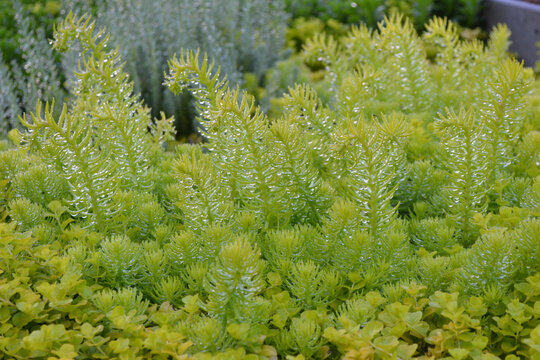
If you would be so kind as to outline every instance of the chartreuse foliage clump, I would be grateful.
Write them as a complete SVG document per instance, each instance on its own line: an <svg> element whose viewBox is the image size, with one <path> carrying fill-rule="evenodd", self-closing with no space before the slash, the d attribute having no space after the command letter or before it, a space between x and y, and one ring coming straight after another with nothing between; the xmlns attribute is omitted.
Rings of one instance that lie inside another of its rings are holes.
<svg viewBox="0 0 540 360"><path fill-rule="evenodd" d="M376 31L356 27L346 38L317 37L310 42L307 53L325 64L332 97L323 102L313 88L298 83L283 100L287 107L282 117L270 120L256 105L251 94L230 87L204 55L187 50L171 60L166 85L175 93L190 91L198 104L200 131L206 142L201 146L181 145L168 152L164 144L173 136L172 118L152 118L123 69L119 52L110 46L107 35L86 18L68 17L56 30L53 48L67 52L76 42L82 51L74 95L63 104L38 104L35 112L21 119L26 131L10 133L11 143L0 142L0 358L222 358L473 359L540 358L540 109L531 71L507 56L508 30L497 27L488 45L459 41L453 24L441 19L432 20L421 38L401 16L387 18ZM438 49L435 57L426 57L426 45Z"/></svg>
<svg viewBox="0 0 540 360"><path fill-rule="evenodd" d="M9 223L0 223L0 262L0 310L1 318L0 357L21 359L40 358L58 359L95 358L107 359L116 358L187 358L186 350L193 344L169 323L179 312L167 304L149 307L133 289L107 290L96 284L92 284L85 280L80 267L62 255L61 243L44 244L31 234L17 231L15 222Z"/></svg>

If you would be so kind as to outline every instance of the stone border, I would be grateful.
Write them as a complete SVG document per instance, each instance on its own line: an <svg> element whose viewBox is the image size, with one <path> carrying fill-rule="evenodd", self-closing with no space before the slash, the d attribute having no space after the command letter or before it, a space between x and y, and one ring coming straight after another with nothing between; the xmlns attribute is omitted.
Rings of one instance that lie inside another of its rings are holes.
<svg viewBox="0 0 540 360"><path fill-rule="evenodd" d="M540 42L540 5L517 0L487 0L484 14L488 31L498 23L506 23L512 32L510 51L516 53L520 59L524 60L525 65L533 67L538 59L538 48L535 43Z"/></svg>

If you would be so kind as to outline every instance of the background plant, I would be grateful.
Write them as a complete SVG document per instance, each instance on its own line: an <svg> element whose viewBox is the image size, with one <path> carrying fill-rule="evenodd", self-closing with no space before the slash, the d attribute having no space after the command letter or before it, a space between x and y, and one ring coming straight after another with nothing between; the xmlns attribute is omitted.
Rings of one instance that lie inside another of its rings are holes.
<svg viewBox="0 0 540 360"><path fill-rule="evenodd" d="M5 44L6 56L0 49L1 65L3 76L0 84L4 99L2 103L2 114L0 118L0 129L4 135L9 129L19 127L18 115L24 111L33 111L38 100L52 100L53 98L62 99L65 93L61 84L62 78L56 54L52 52L47 39L47 29L46 24L42 27L35 25L35 20L28 10L27 6L23 6L18 0L14 0L6 7L6 11L14 11L13 16L7 17L14 20L15 26L8 26L9 31L17 30L10 38L10 42ZM40 4L34 4L34 11L40 10ZM48 31L51 35L52 27L52 20L50 20ZM12 50L13 42L20 46ZM54 5L50 4L50 11L54 10Z"/></svg>
<svg viewBox="0 0 540 360"><path fill-rule="evenodd" d="M1 21L0 26L0 50L4 55L8 63L22 55L17 51L19 40L19 36L16 15L23 9L31 15L29 21L35 24L39 24L44 27L46 36L52 36L53 32L53 25L57 22L57 18L61 11L61 2L57 1L20 1L21 8L16 8L11 0L2 0L0 7L1 11L0 17Z"/></svg>
<svg viewBox="0 0 540 360"><path fill-rule="evenodd" d="M285 2L287 11L291 13L293 18L304 17L304 18L315 17L323 20L334 19L340 22L350 24L357 24L361 22L372 28L376 27L378 21L382 20L384 16L395 12L399 12L409 17L418 30L423 30L423 26L431 17L435 15L451 19L466 27L472 28L481 25L481 12L484 1L478 0L443 1L423 0L418 1L406 0L370 0L354 1L334 0L330 1L310 0L293 1L288 0Z"/></svg>

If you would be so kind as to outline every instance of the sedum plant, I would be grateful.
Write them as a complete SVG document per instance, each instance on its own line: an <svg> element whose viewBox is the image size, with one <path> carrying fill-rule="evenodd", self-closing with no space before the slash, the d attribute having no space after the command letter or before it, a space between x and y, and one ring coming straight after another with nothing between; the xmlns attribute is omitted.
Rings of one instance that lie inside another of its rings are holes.
<svg viewBox="0 0 540 360"><path fill-rule="evenodd" d="M487 47L475 42L458 42L453 24L435 18L422 38L417 35L409 22L398 16L387 18L377 31L357 27L346 38L315 37L307 52L323 61L333 95L327 104L307 85L297 85L284 99L285 113L270 121L247 92L229 86L206 56L187 50L171 60L165 84L175 93L190 92L196 101L204 145L183 145L168 151L162 146L172 135L172 118L151 119L108 36L85 17L68 16L57 28L53 48L65 52L76 42L82 51L74 94L55 115L52 104L38 105L34 114L21 117L25 132L10 132L11 143L0 142L0 211L3 251L0 279L0 313L2 337L0 349L12 357L118 356L224 358L264 357L333 358L538 358L539 232L540 194L536 140L540 119L530 71L506 56L507 30L499 26ZM41 263L55 250L64 271L80 281L82 294L70 291L66 307L84 298L94 319L88 326L48 311L41 295L32 295L33 306L22 295L46 290L51 265ZM426 56L425 43L441 47L434 59ZM80 342L79 330L94 340ZM37 276L36 265L49 271Z"/></svg>
<svg viewBox="0 0 540 360"><path fill-rule="evenodd" d="M450 113L436 124L441 134L444 146L443 156L447 159L445 164L448 168L449 180L443 191L443 197L447 204L448 212L459 232L460 237L463 243L470 243L474 238L474 228L471 222L472 217L475 213L485 211L487 207L487 192L489 188L487 183L489 176L489 163L487 157L487 143L483 136L483 129L475 126L474 115L472 111L460 110L459 114Z"/></svg>
<svg viewBox="0 0 540 360"><path fill-rule="evenodd" d="M69 200L71 213L80 215L99 230L106 231L119 211L119 200L113 197L118 196L121 188L148 189L150 185L147 178L151 141L145 130L151 121L148 112L137 98L131 95L132 86L127 79L127 74L121 72L117 52L106 49L107 38L103 38L103 33L92 35L93 26L82 19L76 24L70 16L59 28L59 36L55 45L60 50L65 49L73 40L78 40L82 48L92 52L77 74L80 85L74 90L79 96L73 100L70 110L65 104L58 120L54 119L52 107L46 106L43 117L40 103L31 120L25 117L22 122L30 131L20 139L22 145L40 154L45 164L53 168L68 181L73 198ZM77 27L83 29L78 33L74 32ZM104 133L109 141L105 141Z"/></svg>
<svg viewBox="0 0 540 360"><path fill-rule="evenodd" d="M0 353L3 358L22 358L33 359L47 357L55 358L96 357L106 358L121 357L127 358L137 356L146 358L171 356L181 358L192 344L180 333L158 319L173 313L171 308L149 309L147 303L141 301L141 295L132 289L110 291L88 283L82 278L81 269L71 264L69 258L62 255L59 246L40 244L33 236L15 231L13 224L1 222L0 226L1 256L0 290L2 294L0 309L2 313L2 336L0 340Z"/></svg>

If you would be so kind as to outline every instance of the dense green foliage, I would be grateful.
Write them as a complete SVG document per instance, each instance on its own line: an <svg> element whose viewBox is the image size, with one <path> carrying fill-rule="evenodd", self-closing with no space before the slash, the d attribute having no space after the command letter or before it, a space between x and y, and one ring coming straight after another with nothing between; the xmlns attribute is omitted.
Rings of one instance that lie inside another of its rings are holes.
<svg viewBox="0 0 540 360"><path fill-rule="evenodd" d="M137 292L130 288L114 291L90 284L82 278L81 268L73 265L67 257L61 256L60 243L41 244L30 235L14 231L14 224L1 223L0 274L0 358L45 358L53 359L120 358L184 359L189 351L222 351L224 343L237 349L213 354L223 358L246 358L246 350L268 358L276 354L276 348L258 345L261 327L241 323L228 325L225 335L212 333L217 324L210 319L200 322L190 335L191 341L185 339L185 323L199 317L200 311L197 298L187 296L177 309L165 302L160 307L148 305ZM508 359L535 357L540 351L540 328L538 306L540 299L540 276L528 278L526 282L516 284L514 298L504 306L490 308L481 297L462 297L455 293L437 292L428 298L424 296L426 288L415 284L404 286L400 302L371 291L365 297L348 299L335 312L306 310L297 316L299 309L293 305L287 291L277 292L275 276L268 276L268 281L258 279L259 286L266 286L274 316L271 321L273 328L285 330L276 340L280 355L300 353L307 357L325 357L335 351L353 359L378 358L391 358L389 354L396 354L405 360L415 353L426 353L436 358L448 353L454 358L463 359L467 357L497 359L482 352L487 346L493 353L514 352ZM239 250L250 245L240 243L223 250ZM195 357L208 358L207 354L200 352ZM247 254L233 252L231 256ZM227 284L223 278L218 284Z"/></svg>
<svg viewBox="0 0 540 360"><path fill-rule="evenodd" d="M432 20L421 38L408 20L394 15L373 31L362 25L344 37L318 36L308 42L306 54L323 64L330 89L324 103L314 89L298 83L284 98L285 110L281 117L269 121L249 93L230 86L206 57L187 49L171 60L165 83L175 93L189 91L195 99L205 144L166 151L164 143L173 136L173 119L163 116L154 120L138 95L108 37L85 18L68 17L57 29L52 47L64 52L79 45L81 59L73 93L62 105L44 104L23 118L24 132L11 131L12 144L0 143L0 209L2 249L0 280L0 350L8 357L180 358L184 353L201 358L275 357L373 359L413 358L536 359L540 356L540 102L531 71L507 56L508 29L496 28L487 47L476 41L459 41L455 25L439 18ZM435 58L427 58L425 47L437 49Z"/></svg>
<svg viewBox="0 0 540 360"><path fill-rule="evenodd" d="M0 358L17 358L21 359L40 358L58 359L91 358L133 358L137 356L160 359L173 357L179 360L190 344L181 333L171 327L169 321L176 312L169 306L149 308L145 306L138 312L124 304L139 300L135 292L128 289L117 292L106 291L95 285L89 285L82 277L81 271L70 263L69 258L60 255L59 244L39 244L27 233L14 232L13 224L0 223L0 295ZM113 303L106 303L107 295L117 295ZM103 312L103 306L111 306L111 312Z"/></svg>
<svg viewBox="0 0 540 360"><path fill-rule="evenodd" d="M479 26L481 22L481 12L483 4L482 0L382 0L360 0L356 1L344 0L285 0L287 11L291 13L293 18L302 17L306 18L315 17L325 20L332 19L342 22L352 24L364 23L371 27L376 27L378 21L382 20L384 16L395 12L399 12L408 16L418 29L422 30L429 18L435 15L447 17L467 27Z"/></svg>
<svg viewBox="0 0 540 360"><path fill-rule="evenodd" d="M0 100L0 137L4 138L8 130L21 125L16 116L25 110L30 112L39 100L50 100L54 98L61 100L64 94L61 84L61 71L55 54L49 46L47 38L52 30L52 21L47 30L46 24L42 27L36 27L34 18L31 12L17 0L10 1L10 6L5 8L8 13L11 9L16 14L7 17L16 24L16 35L10 36L6 55L0 50L0 92L3 96ZM13 42L18 45L11 55L11 48ZM35 3L33 9L40 9L40 3Z"/></svg>
<svg viewBox="0 0 540 360"><path fill-rule="evenodd" d="M18 34L18 29L16 15L22 10L15 5L12 0L0 0L0 50L8 60L12 60L18 56L17 51L19 41ZM52 35L53 26L56 22L56 18L60 11L60 2L47 0L20 0L23 10L32 13L31 20L35 23L42 25L47 35Z"/></svg>

